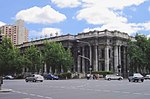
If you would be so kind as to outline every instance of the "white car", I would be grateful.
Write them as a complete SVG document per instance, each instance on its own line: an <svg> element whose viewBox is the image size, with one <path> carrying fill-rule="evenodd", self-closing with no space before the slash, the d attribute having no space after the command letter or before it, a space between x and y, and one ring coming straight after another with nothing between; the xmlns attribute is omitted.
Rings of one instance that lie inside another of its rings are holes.
<svg viewBox="0 0 150 99"><path fill-rule="evenodd" d="M25 81L28 82L28 81L35 82L39 81L42 82L44 81L44 77L40 75L36 74L31 75L33 76L27 77L26 76Z"/></svg>
<svg viewBox="0 0 150 99"><path fill-rule="evenodd" d="M145 80L149 79L150 81L150 73L148 76L147 74L144 78Z"/></svg>
<svg viewBox="0 0 150 99"><path fill-rule="evenodd" d="M111 75L106 75L105 78L105 80L123 80L123 77L118 75L110 74Z"/></svg>
<svg viewBox="0 0 150 99"><path fill-rule="evenodd" d="M5 75L7 76L3 77L3 79L7 79L11 80L15 78L14 77L10 75Z"/></svg>
<svg viewBox="0 0 150 99"><path fill-rule="evenodd" d="M129 82L139 82L139 81L143 82L144 81L144 77L139 73L134 73L133 75L128 77Z"/></svg>

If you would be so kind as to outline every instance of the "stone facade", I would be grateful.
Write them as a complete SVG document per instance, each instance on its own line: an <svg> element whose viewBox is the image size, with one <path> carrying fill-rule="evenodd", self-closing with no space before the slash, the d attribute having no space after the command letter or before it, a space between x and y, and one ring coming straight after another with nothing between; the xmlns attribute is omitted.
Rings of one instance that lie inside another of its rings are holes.
<svg viewBox="0 0 150 99"><path fill-rule="evenodd" d="M86 73L90 71L90 68L92 68L92 71L111 71L115 73L118 73L124 76L128 75L127 74L127 41L130 37L126 33L122 33L118 31L111 31L106 30L102 31L93 31L86 33L81 33L77 35L75 39L80 41L77 45L80 53L81 54L75 57L76 63L74 70L80 73ZM90 64L90 60L91 62L91 67ZM88 59L85 58L87 57ZM91 52L91 56L90 54Z"/></svg>
<svg viewBox="0 0 150 99"><path fill-rule="evenodd" d="M72 72L76 72L85 74L86 73L90 71L90 69L93 71L111 71L115 73L119 73L125 77L126 76L127 76L128 65L127 56L127 42L130 37L127 33L123 33L118 31L111 31L105 30L103 31L92 31L84 33L80 33L76 35L69 35L71 34L66 35L48 38L47 39L49 42L54 41L58 42L62 42L63 46L66 48L70 48L72 52L74 59L75 62L73 67L72 68ZM29 46L32 44L34 44L40 46L44 43L42 42L46 39L41 39L43 40L38 40L30 42L27 42L17 46L20 48L24 48Z"/></svg>

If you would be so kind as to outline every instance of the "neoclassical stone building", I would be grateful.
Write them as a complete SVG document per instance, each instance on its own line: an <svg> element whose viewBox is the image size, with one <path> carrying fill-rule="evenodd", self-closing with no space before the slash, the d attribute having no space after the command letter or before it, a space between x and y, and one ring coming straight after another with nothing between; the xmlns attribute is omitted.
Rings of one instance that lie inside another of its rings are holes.
<svg viewBox="0 0 150 99"><path fill-rule="evenodd" d="M77 40L77 44L75 46L80 54L80 55L75 56L76 64L74 68L76 72L86 73L92 69L92 71L111 71L115 73L120 73L124 76L128 75L127 74L128 69L127 52L127 42L130 37L129 36L127 33L123 33L118 31L111 31L106 30L102 31L92 31L85 33L79 33L79 34L75 36L75 40ZM91 67L90 64L90 60L91 62Z"/></svg>
<svg viewBox="0 0 150 99"><path fill-rule="evenodd" d="M91 31L84 33L79 33L76 35L69 35L71 34L54 37L46 38L47 40L51 42L51 41L62 42L63 46L66 48L70 48L72 52L74 59L75 62L72 68L72 72L76 72L85 74L91 70L92 71L111 71L115 73L119 73L123 75L123 76L127 76L128 67L127 50L127 42L130 37L127 33L125 33L117 31L111 31L106 30L102 31ZM31 42L27 42L17 46L20 48L23 49L31 45L32 44L34 44L40 47L42 47L44 39L40 39L42 40L36 40Z"/></svg>

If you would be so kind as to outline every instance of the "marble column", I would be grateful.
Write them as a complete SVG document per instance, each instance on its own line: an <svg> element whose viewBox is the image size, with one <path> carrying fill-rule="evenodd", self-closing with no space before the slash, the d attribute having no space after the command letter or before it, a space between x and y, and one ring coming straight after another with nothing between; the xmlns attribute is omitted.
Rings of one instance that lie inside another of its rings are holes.
<svg viewBox="0 0 150 99"><path fill-rule="evenodd" d="M95 48L95 61L94 64L95 62L94 67L94 71L98 71L98 48L96 44L94 50Z"/></svg>
<svg viewBox="0 0 150 99"><path fill-rule="evenodd" d="M82 58L82 73L85 73L85 60L86 59ZM85 56L85 49L86 48L82 47L82 56Z"/></svg>
<svg viewBox="0 0 150 99"><path fill-rule="evenodd" d="M118 63L118 48L117 44L114 48L114 65L115 73L119 72L118 71L118 67L117 69Z"/></svg>
<svg viewBox="0 0 150 99"><path fill-rule="evenodd" d="M123 61L124 65L123 66L124 70L123 73L126 78L128 76L127 71L128 73L127 66L127 62L126 58L127 60L126 56L127 52L126 54L126 47L124 45L123 50L123 54L124 60Z"/></svg>
<svg viewBox="0 0 150 99"><path fill-rule="evenodd" d="M119 60L118 58L119 63L118 61L119 65L121 65L121 46L118 46L118 52L119 50L118 54L119 54L118 56Z"/></svg>
<svg viewBox="0 0 150 99"><path fill-rule="evenodd" d="M80 67L81 60L80 62L81 57L79 55L78 57L77 61L78 59L77 71L79 73L80 73L80 69L81 65Z"/></svg>
<svg viewBox="0 0 150 99"><path fill-rule="evenodd" d="M44 67L44 73L47 73L47 67L45 62Z"/></svg>
<svg viewBox="0 0 150 99"><path fill-rule="evenodd" d="M105 70L108 71L109 71L109 47L107 45L105 48Z"/></svg>

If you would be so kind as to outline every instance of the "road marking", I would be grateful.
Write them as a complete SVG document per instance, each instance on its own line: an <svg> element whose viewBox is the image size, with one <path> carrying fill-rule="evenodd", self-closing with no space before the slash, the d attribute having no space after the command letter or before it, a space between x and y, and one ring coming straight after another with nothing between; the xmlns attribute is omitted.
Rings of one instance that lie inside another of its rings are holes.
<svg viewBox="0 0 150 99"><path fill-rule="evenodd" d="M43 98L50 99L54 99L50 97L45 97Z"/></svg>
<svg viewBox="0 0 150 99"><path fill-rule="evenodd" d="M150 95L150 94L146 93L143 94L146 95Z"/></svg>
<svg viewBox="0 0 150 99"><path fill-rule="evenodd" d="M37 96L34 94L29 94L32 96Z"/></svg>
<svg viewBox="0 0 150 99"><path fill-rule="evenodd" d="M103 92L112 92L109 90L103 90Z"/></svg>
<svg viewBox="0 0 150 99"><path fill-rule="evenodd" d="M141 95L143 93L133 93L131 94Z"/></svg>
<svg viewBox="0 0 150 99"><path fill-rule="evenodd" d="M131 92L123 92L121 93L129 94Z"/></svg>
<svg viewBox="0 0 150 99"><path fill-rule="evenodd" d="M24 92L16 91L12 91L12 92L21 94L28 95L41 98L50 99L54 99L51 97L43 96L41 95L31 94ZM29 98L22 98L25 99L31 99Z"/></svg>
<svg viewBox="0 0 150 99"><path fill-rule="evenodd" d="M24 91L22 94L28 95L28 93L24 93Z"/></svg>
<svg viewBox="0 0 150 99"><path fill-rule="evenodd" d="M43 98L45 96L37 95L37 97Z"/></svg>
<svg viewBox="0 0 150 99"><path fill-rule="evenodd" d="M81 89L81 86L76 86L72 87L74 86L70 87L66 87L62 86L64 87L58 87L60 88L65 89L69 89L82 90L92 91L96 91L100 92L98 91L104 92L108 92L106 93L110 92L117 93L128 94L141 95L146 95L150 96L150 94L144 93L140 93L128 92L124 91L126 92L122 91L119 91L115 90L117 91L107 90L99 90L86 88L83 88L83 85ZM51 86L49 87L57 88L57 87Z"/></svg>
<svg viewBox="0 0 150 99"><path fill-rule="evenodd" d="M111 91L115 93L120 93L120 91Z"/></svg>

